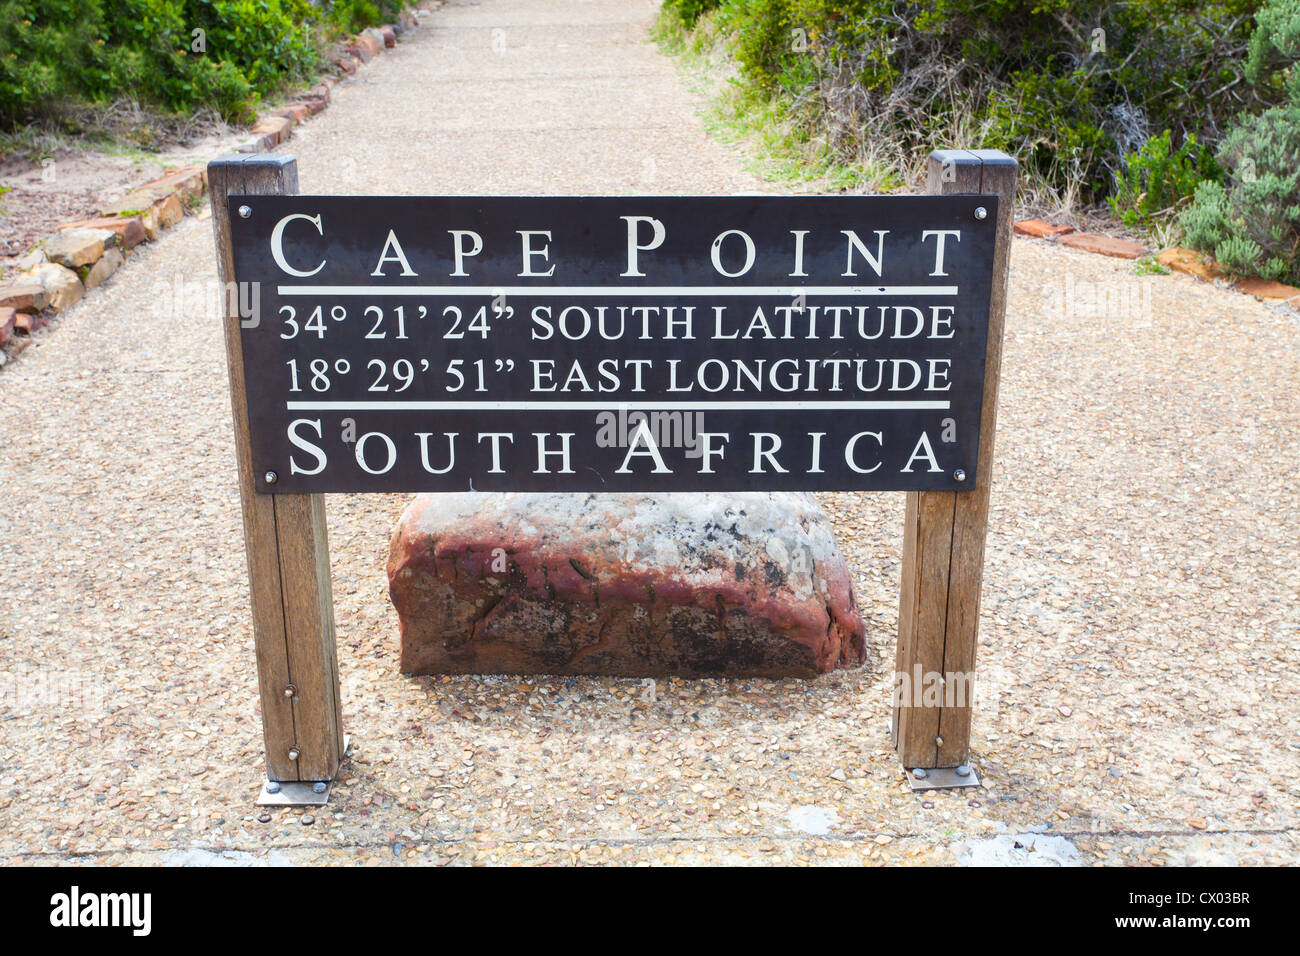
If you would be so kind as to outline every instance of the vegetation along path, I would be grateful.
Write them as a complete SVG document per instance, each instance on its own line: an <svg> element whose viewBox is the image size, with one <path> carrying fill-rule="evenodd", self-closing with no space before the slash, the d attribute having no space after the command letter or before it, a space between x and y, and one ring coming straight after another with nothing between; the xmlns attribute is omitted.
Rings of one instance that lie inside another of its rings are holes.
<svg viewBox="0 0 1300 956"><path fill-rule="evenodd" d="M61 326L0 374L0 403L12 414L0 444L0 653L0 859L307 861L474 860L767 861L980 859L994 849L1046 861L1286 861L1300 849L1296 792L1297 592L1300 330L1295 317L1182 276L1136 276L1131 263L1015 240L980 653L989 691L976 708L973 748L985 789L914 796L906 790L886 732L902 519L901 495L823 495L850 560L869 631L869 665L814 681L661 681L653 692L636 680L401 678L383 568L389 530L404 497L328 499L345 717L355 750L327 809L259 811L252 806L262 775L262 745L221 333L214 297L182 294L216 279L210 223L188 218L66 314ZM469 1L449 3L391 53L336 89L334 104L285 147L298 156L303 191L366 193L725 193L768 189L745 172L742 157L710 140L673 66L646 39L654 8L647 0Z"/></svg>

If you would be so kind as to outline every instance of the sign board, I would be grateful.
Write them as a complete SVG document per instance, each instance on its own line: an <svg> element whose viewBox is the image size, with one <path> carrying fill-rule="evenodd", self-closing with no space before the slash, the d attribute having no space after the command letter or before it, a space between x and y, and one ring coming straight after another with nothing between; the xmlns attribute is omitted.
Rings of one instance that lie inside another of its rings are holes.
<svg viewBox="0 0 1300 956"><path fill-rule="evenodd" d="M208 164L218 269L227 290L224 331L268 773L261 803L291 784L309 801L326 792L345 752L323 492L503 490L906 490L895 673L965 687L974 671L1017 168L1011 156L993 150L936 150L930 153L925 197L535 198L299 197L296 159L282 154L232 154ZM893 741L913 787L935 769L941 786L969 786L970 700L894 699Z"/></svg>
<svg viewBox="0 0 1300 956"><path fill-rule="evenodd" d="M470 198L231 195L230 208L253 463L258 492L890 490L961 489L976 473L997 206L995 196L832 197Z"/></svg>

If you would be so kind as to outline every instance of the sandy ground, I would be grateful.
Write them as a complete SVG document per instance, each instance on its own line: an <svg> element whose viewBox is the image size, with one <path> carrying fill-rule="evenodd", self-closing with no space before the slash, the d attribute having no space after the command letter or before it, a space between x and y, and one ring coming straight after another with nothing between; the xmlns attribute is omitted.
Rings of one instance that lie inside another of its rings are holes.
<svg viewBox="0 0 1300 956"><path fill-rule="evenodd" d="M813 681L660 681L652 694L638 681L599 679L402 678L396 671L396 627L382 571L389 529L405 498L377 496L328 499L345 721L355 747L326 810L261 813L252 805L262 777L262 747L220 327L208 284L216 280L209 223L187 218L0 373L0 401L10 414L0 451L0 797L0 862L263 863L352 862L736 862L1291 863L1297 859L1300 643L1297 639L1300 326L1295 318L1181 276L1135 277L1128 263L1015 241L979 664L987 689L976 709L972 758L984 787L919 796L908 792L887 735L903 497L824 495L851 564L873 655L866 668ZM731 192L762 190L737 156L708 139L673 66L646 42L649 2L454 2L336 93L334 105L292 141L304 192L472 193Z"/></svg>

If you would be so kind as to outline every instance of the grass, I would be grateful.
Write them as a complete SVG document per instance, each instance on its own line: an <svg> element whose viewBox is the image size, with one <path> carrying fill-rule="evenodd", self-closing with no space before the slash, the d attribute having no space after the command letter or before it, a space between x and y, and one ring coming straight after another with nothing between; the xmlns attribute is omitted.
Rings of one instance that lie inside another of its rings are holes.
<svg viewBox="0 0 1300 956"><path fill-rule="evenodd" d="M755 97L742 89L734 73L726 40L713 29L711 14L701 17L694 31L688 33L675 15L661 11L652 29L652 36L664 53L677 56L689 88L708 99L702 118L709 132L724 143L747 146L745 164L748 171L768 182L811 186L829 192L872 191L888 192L900 190L907 184L894 166L876 162L844 163L825 140L789 112L779 100Z"/></svg>
<svg viewBox="0 0 1300 956"><path fill-rule="evenodd" d="M1140 276L1151 275L1163 275L1170 274L1170 269L1159 262L1157 258L1153 255L1148 255L1138 258L1134 263L1132 269L1133 273Z"/></svg>
<svg viewBox="0 0 1300 956"><path fill-rule="evenodd" d="M66 105L55 115L10 132L0 132L0 159L19 158L38 164L43 160L74 152L92 151L143 161L152 153L173 145L183 145L210 134L225 132L229 128L212 109L201 109L191 114L168 114L143 107L134 99L124 98L106 106Z"/></svg>

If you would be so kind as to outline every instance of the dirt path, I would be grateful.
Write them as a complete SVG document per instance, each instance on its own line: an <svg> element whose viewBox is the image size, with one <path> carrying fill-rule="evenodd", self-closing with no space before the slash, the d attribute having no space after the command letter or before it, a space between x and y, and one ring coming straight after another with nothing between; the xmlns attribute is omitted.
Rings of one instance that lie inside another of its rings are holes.
<svg viewBox="0 0 1300 956"><path fill-rule="evenodd" d="M209 223L188 219L65 316L60 329L0 375L0 397L11 425L0 439L0 663L0 863L44 859L259 863L286 861L953 861L970 852L1032 859L1162 863L1295 861L1297 853L1297 550L1300 328L1294 319L1181 276L1133 277L1127 264L1016 241L980 659L994 691L976 712L974 760L987 789L917 798L907 792L887 740L888 675L895 622L901 496L825 496L853 564L875 659L865 670L812 682L661 682L651 702L635 680L404 679L395 671L396 629L382 572L389 528L405 499L378 496L328 499L345 716L356 750L325 813L277 812L264 824L252 806L263 766L220 326L213 306L176 292L216 281ZM674 70L645 40L651 3L487 1L451 3L336 93L334 105L293 140L304 191L419 193L729 192L763 190L732 153L708 139ZM1029 832L1045 835L1035 856L988 841ZM1091 315L1088 297L1099 290L1111 304Z"/></svg>

